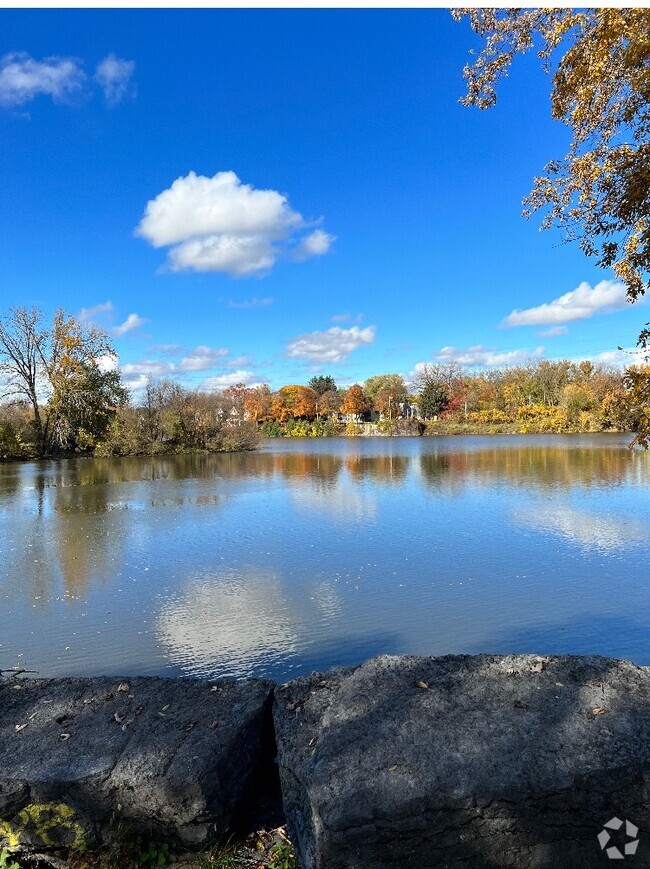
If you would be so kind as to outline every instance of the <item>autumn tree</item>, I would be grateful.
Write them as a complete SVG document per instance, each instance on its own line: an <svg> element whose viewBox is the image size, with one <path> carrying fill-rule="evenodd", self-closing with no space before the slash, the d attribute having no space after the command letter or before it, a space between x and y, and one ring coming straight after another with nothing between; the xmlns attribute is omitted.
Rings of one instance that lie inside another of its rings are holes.
<svg viewBox="0 0 650 869"><path fill-rule="evenodd" d="M357 419L369 411L372 405L370 398L359 384L354 384L346 390L341 407L341 413L355 417Z"/></svg>
<svg viewBox="0 0 650 869"><path fill-rule="evenodd" d="M103 434L116 407L126 402L129 393L123 387L115 365L115 353L106 334L101 330L61 311L56 313L51 324L46 323L42 312L35 308L11 308L0 320L0 374L6 383L1 397L5 400L26 400L32 409L37 454L44 457L56 449L67 449L92 446L95 439Z"/></svg>
<svg viewBox="0 0 650 869"><path fill-rule="evenodd" d="M344 395L339 389L330 389L322 394L318 401L318 407L319 413L323 416L332 416L339 413L343 400Z"/></svg>
<svg viewBox="0 0 650 869"><path fill-rule="evenodd" d="M475 61L464 70L468 91L462 103L485 109L497 103L496 88L517 54L535 49L547 72L552 73L551 96L552 117L570 127L572 138L567 154L550 160L524 201L526 217L537 211L543 212L542 227L558 226L568 240L576 240L586 255L595 257L599 267L610 268L625 285L630 302L638 300L650 286L650 38L650 9L633 7L577 9L559 8L530 9L520 8L456 10L452 13L457 20L467 16L473 29L485 42ZM638 346L647 353L650 349L650 330L647 323L639 337ZM639 390L645 367L635 374L635 391ZM649 433L641 417L641 432L647 445Z"/></svg>
<svg viewBox="0 0 650 869"><path fill-rule="evenodd" d="M363 385L364 390L368 397L374 402L381 390L391 389L396 395L400 395L400 401L404 401L408 393L403 378L401 374L386 374L384 375L376 375L366 380Z"/></svg>
<svg viewBox="0 0 650 869"><path fill-rule="evenodd" d="M248 418L255 421L262 421L270 417L272 409L272 397L268 385L264 384L257 387L250 389L244 399L244 410Z"/></svg>
<svg viewBox="0 0 650 869"><path fill-rule="evenodd" d="M282 423L291 418L300 418L313 419L316 415L316 403L317 395L315 391L309 387L297 384L292 384L283 387L272 396L272 416Z"/></svg>

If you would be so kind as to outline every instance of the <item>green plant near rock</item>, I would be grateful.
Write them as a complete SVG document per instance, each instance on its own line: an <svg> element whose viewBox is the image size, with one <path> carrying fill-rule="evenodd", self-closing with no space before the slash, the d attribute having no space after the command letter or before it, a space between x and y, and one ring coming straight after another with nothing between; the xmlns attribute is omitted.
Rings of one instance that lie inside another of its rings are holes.
<svg viewBox="0 0 650 869"><path fill-rule="evenodd" d="M13 859L13 854L7 848L2 848L0 851L0 869L20 869L20 864Z"/></svg>
<svg viewBox="0 0 650 869"><path fill-rule="evenodd" d="M147 847L138 854L137 859L138 865L144 867L158 867L167 866L171 861L171 854L167 843L158 844L154 842L149 842Z"/></svg>
<svg viewBox="0 0 650 869"><path fill-rule="evenodd" d="M282 843L278 843L270 849L271 860L269 865L275 869L297 869L297 864L293 849L289 844Z"/></svg>

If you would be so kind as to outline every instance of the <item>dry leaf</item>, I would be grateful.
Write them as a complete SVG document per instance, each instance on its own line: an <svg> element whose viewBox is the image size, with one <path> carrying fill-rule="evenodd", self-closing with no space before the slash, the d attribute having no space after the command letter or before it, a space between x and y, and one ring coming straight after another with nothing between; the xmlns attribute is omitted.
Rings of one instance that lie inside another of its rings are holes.
<svg viewBox="0 0 650 869"><path fill-rule="evenodd" d="M71 735L70 733L61 733L60 736L61 740L65 741L69 739Z"/></svg>
<svg viewBox="0 0 650 869"><path fill-rule="evenodd" d="M121 713L118 712L114 713L114 720L118 723L122 723L124 719L124 714L119 714Z"/></svg>
<svg viewBox="0 0 650 869"><path fill-rule="evenodd" d="M16 732L20 732L25 729L28 725L27 723L22 723L24 724L15 725L15 728Z"/></svg>
<svg viewBox="0 0 650 869"><path fill-rule="evenodd" d="M188 731L192 730L195 726L197 722L195 721L190 721L185 728L186 731Z"/></svg>
<svg viewBox="0 0 650 869"><path fill-rule="evenodd" d="M316 745L317 741L318 741L318 737L313 737L310 741L308 745L310 748Z"/></svg>
<svg viewBox="0 0 650 869"><path fill-rule="evenodd" d="M427 690L429 689L429 684L425 681L421 680L416 682L416 686L422 689Z"/></svg>
<svg viewBox="0 0 650 869"><path fill-rule="evenodd" d="M609 710L606 709L602 707L594 707L591 711L593 715L600 715L607 714Z"/></svg>
<svg viewBox="0 0 650 869"><path fill-rule="evenodd" d="M169 709L169 704L167 704L162 707L161 712L164 712Z"/></svg>
<svg viewBox="0 0 650 869"><path fill-rule="evenodd" d="M24 686L17 684L16 684L11 687L15 690L24 690Z"/></svg>
<svg viewBox="0 0 650 869"><path fill-rule="evenodd" d="M397 765L393 765L389 767L388 770L391 771L391 772L396 770L397 769Z"/></svg>
<svg viewBox="0 0 650 869"><path fill-rule="evenodd" d="M130 690L130 686L128 683L124 682L125 683L122 683L118 686L117 691L121 693L128 693Z"/></svg>

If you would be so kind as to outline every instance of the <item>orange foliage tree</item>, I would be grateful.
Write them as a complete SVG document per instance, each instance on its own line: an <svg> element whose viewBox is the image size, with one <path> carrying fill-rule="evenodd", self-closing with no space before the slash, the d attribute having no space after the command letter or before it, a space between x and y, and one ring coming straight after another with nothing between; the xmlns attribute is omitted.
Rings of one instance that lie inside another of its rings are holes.
<svg viewBox="0 0 650 869"><path fill-rule="evenodd" d="M367 412L371 407L371 402L362 387L358 384L354 384L346 391L341 408L341 413L357 417Z"/></svg>
<svg viewBox="0 0 650 869"><path fill-rule="evenodd" d="M244 399L244 410L248 418L255 421L261 421L269 418L272 412L272 398L270 388L266 384L249 389Z"/></svg>

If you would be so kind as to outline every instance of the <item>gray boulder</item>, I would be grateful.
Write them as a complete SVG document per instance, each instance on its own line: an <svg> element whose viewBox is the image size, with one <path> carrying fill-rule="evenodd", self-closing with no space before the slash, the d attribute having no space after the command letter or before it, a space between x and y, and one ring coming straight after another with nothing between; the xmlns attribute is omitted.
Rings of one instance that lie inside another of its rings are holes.
<svg viewBox="0 0 650 869"><path fill-rule="evenodd" d="M281 782L288 827L304 869L393 869L435 867L545 867L575 869L611 865L609 857L629 857L631 865L650 867L650 669L599 657L556 656L549 659L523 656L378 657L360 666L297 679L275 690L274 714Z"/></svg>
<svg viewBox="0 0 650 869"><path fill-rule="evenodd" d="M135 829L146 829L168 839L200 844L211 833L224 833L238 809L258 784L263 757L268 757L272 740L270 707L273 685L269 682L210 683L205 681L155 678L102 679L0 680L0 846L41 849L59 846L81 846L107 839L120 824Z"/></svg>

